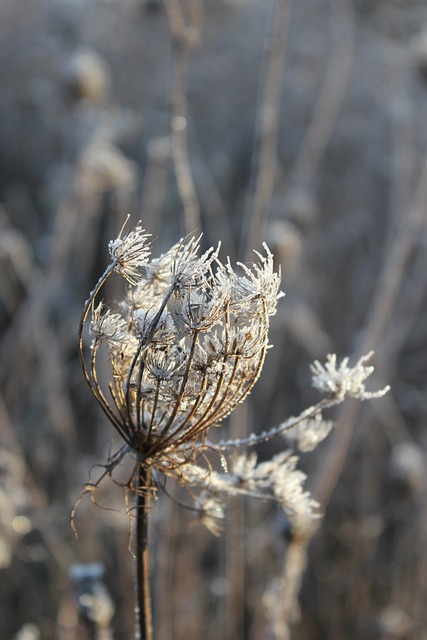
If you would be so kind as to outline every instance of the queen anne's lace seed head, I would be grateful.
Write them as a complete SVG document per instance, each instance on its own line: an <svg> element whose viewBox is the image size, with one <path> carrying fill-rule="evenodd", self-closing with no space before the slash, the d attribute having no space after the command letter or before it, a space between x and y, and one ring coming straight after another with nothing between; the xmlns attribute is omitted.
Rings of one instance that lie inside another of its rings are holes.
<svg viewBox="0 0 427 640"><path fill-rule="evenodd" d="M183 447L187 458L189 450L195 451L209 427L217 425L247 396L260 374L268 344L269 316L274 313L278 296L279 274L274 272L271 252L265 247L266 256L258 255L259 263L243 269L243 275L236 274L229 264L225 266L219 261L219 247L200 252L201 237L182 240L159 258L149 259L148 236L138 223L127 235L122 232L109 246L112 262L110 268L127 280L128 284L124 297L111 312L103 306L93 307L91 329L95 337L91 369L85 371L94 395L129 446L151 465L156 466L164 456L176 455ZM106 355L110 363L111 375L105 390L99 385L106 375L98 375L98 367L105 367Z"/></svg>

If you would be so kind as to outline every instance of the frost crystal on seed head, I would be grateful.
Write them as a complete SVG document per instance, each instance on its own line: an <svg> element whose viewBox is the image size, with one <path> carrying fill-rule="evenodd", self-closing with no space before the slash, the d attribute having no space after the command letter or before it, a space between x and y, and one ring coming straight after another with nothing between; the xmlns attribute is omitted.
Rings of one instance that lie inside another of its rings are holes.
<svg viewBox="0 0 427 640"><path fill-rule="evenodd" d="M212 274L212 264L217 261L220 247L220 242L215 250L212 246L201 256L199 257L200 244L202 235L197 238L191 237L186 243L183 239L177 246L175 254L172 258L171 281L178 289L184 289L190 286L196 286L208 282Z"/></svg>
<svg viewBox="0 0 427 640"><path fill-rule="evenodd" d="M123 231L128 219L128 217L117 238L110 241L108 246L109 252L115 266L115 270L121 275L127 279L130 284L136 285L141 277L141 269L147 264L147 260L150 253L147 242L150 235L144 231L139 223L134 227L122 238Z"/></svg>
<svg viewBox="0 0 427 640"><path fill-rule="evenodd" d="M269 315L274 315L276 311L277 300L284 296L283 292L279 292L281 277L280 267L278 272L274 272L273 261L273 256L265 242L262 244L267 255L265 256L254 250L259 259L259 263L252 264L250 268L246 264L237 263L243 270L245 275L240 277L235 276L234 281L234 301L236 305L249 301L263 300L267 307ZM228 268L232 271L231 267Z"/></svg>
<svg viewBox="0 0 427 640"><path fill-rule="evenodd" d="M364 382L374 372L374 367L364 365L372 356L374 352L370 352L366 355L361 357L353 368L348 366L348 358L344 358L338 368L336 354L329 354L325 365L321 365L319 361L315 361L311 368L313 374L312 381L313 386L318 389L323 393L332 394L338 398L343 398L347 395L362 400L382 397L389 391L389 385L376 392L368 392L365 387Z"/></svg>
<svg viewBox="0 0 427 640"><path fill-rule="evenodd" d="M126 324L124 320L120 314L113 313L101 302L92 312L92 317L90 327L90 333L100 340L104 340L111 343L122 343L126 338L127 333Z"/></svg>

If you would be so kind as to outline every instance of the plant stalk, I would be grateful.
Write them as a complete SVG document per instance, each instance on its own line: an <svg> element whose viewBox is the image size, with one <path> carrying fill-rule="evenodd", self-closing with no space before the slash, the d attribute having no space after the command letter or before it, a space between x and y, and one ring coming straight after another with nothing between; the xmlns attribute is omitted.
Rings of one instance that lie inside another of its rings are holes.
<svg viewBox="0 0 427 640"><path fill-rule="evenodd" d="M135 640L153 640L153 631L149 574L148 520L148 514L150 497L149 493L150 481L150 472L142 463L138 470L136 504L137 508L136 517L136 618L136 627Z"/></svg>

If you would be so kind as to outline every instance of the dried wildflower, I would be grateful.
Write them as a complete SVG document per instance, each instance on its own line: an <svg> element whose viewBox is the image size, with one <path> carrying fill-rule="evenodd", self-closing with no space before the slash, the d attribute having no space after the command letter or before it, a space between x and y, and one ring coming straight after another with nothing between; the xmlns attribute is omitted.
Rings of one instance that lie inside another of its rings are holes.
<svg viewBox="0 0 427 640"><path fill-rule="evenodd" d="M110 255L113 261L115 270L129 281L130 284L136 285L140 278L140 269L147 264L147 260L150 253L147 244L149 234L145 233L139 223L134 227L123 238L124 224L118 236L115 240L110 241L108 246Z"/></svg>
<svg viewBox="0 0 427 640"><path fill-rule="evenodd" d="M313 451L317 446L321 442L327 437L333 427L333 423L328 420L324 420L320 413L311 418L304 420L287 431L286 436L295 442L295 446L299 451L304 452Z"/></svg>
<svg viewBox="0 0 427 640"><path fill-rule="evenodd" d="M147 514L153 492L163 486L159 475L172 477L190 490L202 523L216 535L220 533L225 497L241 494L274 501L280 505L288 517L299 519L315 518L318 505L303 488L307 476L297 468L298 457L290 450L282 451L270 460L259 462L254 454L237 456L229 474L222 450L244 445L252 446L286 432L295 440L300 450L312 450L329 432L332 424L323 420L321 411L342 401L347 395L362 399L382 397L387 391L367 392L364 382L374 369L365 365L371 354L362 358L350 369L347 358L338 366L334 355L329 355L325 366L316 361L312 367L314 386L328 395L324 399L274 428L241 440L222 440L214 444L207 440L208 429L218 425L250 392L260 374L268 346L269 317L275 314L277 301L283 295L279 290L281 273L274 271L272 254L264 244L265 255L257 253L258 262L249 266L240 264L241 274L236 273L229 261L224 266L219 259L219 246L199 255L200 238L183 239L159 258L149 260L148 236L138 223L129 233L110 242L109 249L112 260L87 300L80 325L79 349L84 375L95 398L126 444L110 458L100 479L111 474L126 454L132 452L137 460L127 485L136 495L137 595L136 615L141 637L151 638L151 624L147 543ZM103 286L114 271L129 283L123 298L112 311L97 300ZM90 333L94 336L89 365L86 360L83 342L84 328L90 314ZM208 450L216 450L225 473L214 471ZM99 483L89 483L84 491L91 494ZM110 367L110 375L105 377L106 362Z"/></svg>
<svg viewBox="0 0 427 640"><path fill-rule="evenodd" d="M313 375L313 386L321 391L325 393L332 394L341 399L347 395L359 399L366 399L379 398L385 395L390 388L387 386L377 392L367 392L364 383L374 370L373 366L363 366L372 356L374 352L370 352L366 355L361 357L353 368L348 366L348 358L344 358L339 367L337 369L336 355L332 354L328 355L326 364L322 365L316 360L311 367Z"/></svg>
<svg viewBox="0 0 427 640"><path fill-rule="evenodd" d="M150 261L146 241L148 236L138 223L126 236L121 230L118 238L108 244L112 261L87 302L81 325L81 356L86 378L95 397L110 420L147 468L155 468L163 458L170 459L171 469L181 460L187 460L191 449L193 457L210 426L216 425L246 397L260 374L268 344L269 316L273 314L278 296L279 275L273 271L272 256L266 246L266 257L258 254L260 263L249 268L243 267L244 274L239 276L219 262L219 246L199 255L200 238L182 240L161 257ZM129 284L123 300L111 311L102 304L95 306L97 295L113 270L124 277ZM95 337L90 368L85 364L82 338L83 324L92 309L90 330ZM111 374L107 389L103 389L97 371L99 366L105 367L106 356L110 362Z"/></svg>
<svg viewBox="0 0 427 640"><path fill-rule="evenodd" d="M291 438L298 441L297 447L302 451L310 451L327 436L333 424L322 419L322 412L326 409L342 403L346 396L357 398L362 401L370 399L383 397L389 390L388 386L376 392L366 391L364 382L374 371L373 367L366 367L362 365L372 356L372 352L360 358L354 367L348 367L348 358L344 359L338 370L336 368L336 354L328 355L326 365L321 365L317 360L311 367L313 373L312 382L313 386L327 395L316 404L305 409L297 416L292 416L277 426L267 431L263 431L257 435L253 434L244 439L228 440L222 440L214 444L207 441L208 446L213 446L218 450L227 450L234 447L251 446L270 440L278 435L289 434Z"/></svg>
<svg viewBox="0 0 427 640"><path fill-rule="evenodd" d="M296 468L298 457L285 450L269 460L258 463L256 454L238 456L234 462L231 473L221 474L213 471L209 472L195 464L189 464L182 468L182 476L184 481L192 485L203 487L205 499L208 495L219 505L221 496L225 497L242 494L261 499L270 499L278 503L289 517L301 516L312 518L318 517L316 510L319 504L310 497L309 492L303 490L303 485L306 480L306 475Z"/></svg>
<svg viewBox="0 0 427 640"><path fill-rule="evenodd" d="M105 340L110 343L115 343L120 344L124 339L126 335L126 323L120 314L111 313L102 302L93 310L90 326L90 333L95 336L97 340Z"/></svg>

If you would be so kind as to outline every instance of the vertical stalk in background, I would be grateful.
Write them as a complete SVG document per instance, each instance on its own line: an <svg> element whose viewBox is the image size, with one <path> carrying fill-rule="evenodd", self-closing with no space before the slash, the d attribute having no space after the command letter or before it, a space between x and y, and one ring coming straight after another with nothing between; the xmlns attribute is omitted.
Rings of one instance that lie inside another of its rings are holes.
<svg viewBox="0 0 427 640"><path fill-rule="evenodd" d="M302 142L289 173L289 186L294 189L312 184L321 164L325 152L331 139L344 99L348 84L352 67L354 55L354 20L352 3L347 0L329 0L331 16L331 44L328 62L318 96L314 105L310 122L307 128Z"/></svg>
<svg viewBox="0 0 427 640"><path fill-rule="evenodd" d="M331 48L329 60L324 79L314 107L311 120L300 148L289 174L288 187L293 189L311 184L318 170L325 151L331 138L337 118L343 102L348 84L354 56L354 17L351 1L330 0L331 16ZM293 533L292 540L287 548L278 591L277 605L269 617L270 632L275 640L289 640L291 636L292 612L296 611L303 576L307 566L307 549L320 524L318 521L309 523L303 519L293 523ZM323 465L319 476L319 486L315 483L317 490L316 497L324 510L337 480L339 473L331 474L329 465ZM344 440L340 445L341 435L347 431L342 424L335 430L338 435L336 449L341 448L341 453L336 452L332 457L337 463L337 469L341 470L350 441L344 434ZM342 415L358 410L356 403L347 402L342 411ZM251 235L251 243L255 239Z"/></svg>
<svg viewBox="0 0 427 640"><path fill-rule="evenodd" d="M254 248L259 247L263 239L271 199L273 191L277 153L277 142L280 114L280 103L284 73L286 48L291 4L292 0L276 0L272 8L265 41L265 57L261 82L263 89L262 98L260 93L258 144L258 154L254 153L250 181L248 206L243 217L238 253L245 261L248 257L249 247ZM229 515L226 540L226 571L229 586L225 607L226 613L225 636L227 640L237 637L243 637L245 628L244 603L246 598L245 589L246 558L247 550L241 539L245 523L245 513L244 502L235 503ZM230 418L230 434L232 438L243 438L248 433L247 410L243 421L241 409Z"/></svg>
<svg viewBox="0 0 427 640"><path fill-rule="evenodd" d="M172 69L170 101L170 129L173 165L179 194L183 205L185 228L187 234L201 229L200 208L189 160L187 128L188 121L187 114L187 90L188 50L198 41L198 28L201 22L202 15L200 3L194 1L189 5L190 23L187 27L180 4L178 0L164 0L164 5L171 38L172 50Z"/></svg>
<svg viewBox="0 0 427 640"><path fill-rule="evenodd" d="M385 254L372 297L372 303L364 326L361 331L355 350L356 357L369 345L377 345L377 358L383 371L390 377L392 373L392 361L393 353L384 349L384 339L394 319L393 313L402 295L405 280L408 276L407 266L419 243L427 224L427 158L424 158L424 164L421 169L417 188L413 200L412 205L406 213L405 222L388 240ZM315 491L314 495L324 512L330 501L346 460L351 444L353 434L361 408L355 403L348 400L341 408L337 420L334 439L314 482ZM294 584L294 588L288 591L296 601L302 576L306 568L307 561L306 554L299 553L299 565L291 568L286 562L283 574L283 583ZM313 521L297 530L298 544L306 550L321 524ZM399 153L399 147L406 151L406 145L396 145L395 154ZM392 219L396 220L397 214L392 211Z"/></svg>
<svg viewBox="0 0 427 640"><path fill-rule="evenodd" d="M242 226L239 254L245 260L248 256L248 247L257 248L262 243L270 203L273 191L277 153L277 140L279 127L281 94L283 82L285 61L285 54L290 16L291 0L277 0L272 11L266 43L265 79L261 78L264 85L263 95L259 108L260 114L258 154L254 154L254 159L251 173L249 195L250 203L246 210Z"/></svg>
<svg viewBox="0 0 427 640"><path fill-rule="evenodd" d="M137 473L136 512L136 604L136 619L135 640L153 640L153 631L149 574L148 518L148 512L150 504L150 473L144 465L140 463Z"/></svg>

